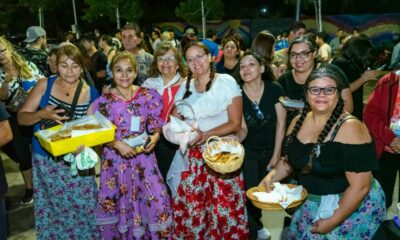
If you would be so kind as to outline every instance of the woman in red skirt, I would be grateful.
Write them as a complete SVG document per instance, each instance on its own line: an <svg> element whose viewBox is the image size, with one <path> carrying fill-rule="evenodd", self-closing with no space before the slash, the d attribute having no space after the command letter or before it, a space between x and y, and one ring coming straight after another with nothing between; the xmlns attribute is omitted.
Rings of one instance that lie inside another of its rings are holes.
<svg viewBox="0 0 400 240"><path fill-rule="evenodd" d="M173 214L174 226L173 239L214 239L218 240L225 239L248 239L248 229L247 216L245 208L245 197L243 177L241 171L223 175L215 172L207 167L202 157L205 142L210 135L225 136L236 133L241 128L242 112L242 100L241 91L235 80L229 75L215 73L211 66L211 56L207 47L199 42L192 42L186 48L184 52L190 72L186 83L182 85L175 98L177 100L183 99L189 103L194 111L179 105L175 114L188 119L193 118L193 112L198 124L198 137L191 142L191 146L184 155L177 151L167 177L167 181L171 188L173 200Z"/></svg>

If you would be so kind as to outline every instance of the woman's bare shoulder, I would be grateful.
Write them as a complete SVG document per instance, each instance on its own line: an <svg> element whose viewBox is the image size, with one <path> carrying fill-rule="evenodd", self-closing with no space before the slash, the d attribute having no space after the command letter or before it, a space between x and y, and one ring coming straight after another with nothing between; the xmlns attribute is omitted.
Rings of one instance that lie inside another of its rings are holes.
<svg viewBox="0 0 400 240"><path fill-rule="evenodd" d="M343 123L338 132L336 138L335 142L336 141L349 144L359 144L370 143L372 140L371 135L370 135L368 130L364 123L357 119L352 118L354 119L349 119L344 122Z"/></svg>

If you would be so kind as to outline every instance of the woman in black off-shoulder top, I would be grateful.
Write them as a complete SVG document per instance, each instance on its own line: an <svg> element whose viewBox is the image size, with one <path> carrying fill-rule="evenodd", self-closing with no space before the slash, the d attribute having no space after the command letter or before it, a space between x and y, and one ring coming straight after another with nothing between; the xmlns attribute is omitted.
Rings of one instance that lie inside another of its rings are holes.
<svg viewBox="0 0 400 240"><path fill-rule="evenodd" d="M293 172L299 183L308 190L308 196L305 202L294 214L288 233L288 239L371 239L381 223L386 219L385 199L384 194L379 184L371 175L371 171L379 168L374 152L374 145L366 127L363 123L343 110L343 101L340 96L343 85L343 80L346 76L334 65L328 64L322 66L311 73L305 84L306 108L290 124L283 146L284 156L270 173L261 182L270 192L272 183L283 179ZM319 214L322 208L328 206L329 214Z"/></svg>

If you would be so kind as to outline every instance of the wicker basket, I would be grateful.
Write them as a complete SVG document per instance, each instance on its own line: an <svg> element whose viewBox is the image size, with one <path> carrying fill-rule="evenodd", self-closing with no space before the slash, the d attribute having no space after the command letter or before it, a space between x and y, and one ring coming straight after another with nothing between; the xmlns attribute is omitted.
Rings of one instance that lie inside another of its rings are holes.
<svg viewBox="0 0 400 240"><path fill-rule="evenodd" d="M176 144L180 144L181 139L185 137L187 134L189 138L189 142L196 138L197 134L198 133L194 131L188 132L181 132L177 133L172 131L171 128L171 124L169 120L163 127L162 129L164 137L170 142ZM183 100L179 100L174 103L175 107L179 106L183 107L183 106L188 108L192 114L191 119L189 119L183 120L193 127L197 127L197 125L195 113L192 107L187 101ZM172 106L167 115L169 116L170 113L172 109Z"/></svg>
<svg viewBox="0 0 400 240"><path fill-rule="evenodd" d="M254 206L260 209L267 210L285 210L279 203L273 202L262 202L257 199L253 194L255 192L261 192L266 191L264 187L257 186L251 188L247 190L246 194L249 199L250 199ZM305 200L308 194L307 190L303 187L303 190L301 194L301 199L292 202L286 209L294 208L302 204ZM297 185L291 184L287 184L289 188L293 188L297 187Z"/></svg>
<svg viewBox="0 0 400 240"><path fill-rule="evenodd" d="M242 145L238 142L233 140L223 140L219 137L213 136L207 140L205 149L203 153L203 158L209 167L216 172L224 174L233 172L239 169L243 163L244 155L244 149ZM222 144L227 144L231 145L235 147L240 147L240 153L236 154L232 154L227 152L223 152L225 160L223 161L218 161L222 159L217 158L211 154L215 150L220 148ZM212 140L218 140L216 141L210 141Z"/></svg>

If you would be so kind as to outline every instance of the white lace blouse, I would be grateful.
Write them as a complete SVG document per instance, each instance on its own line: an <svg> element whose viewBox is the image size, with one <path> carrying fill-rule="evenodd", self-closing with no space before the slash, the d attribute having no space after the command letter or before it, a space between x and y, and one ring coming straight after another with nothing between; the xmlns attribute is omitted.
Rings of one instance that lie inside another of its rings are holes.
<svg viewBox="0 0 400 240"><path fill-rule="evenodd" d="M207 131L225 123L228 121L227 107L231 104L234 97L241 96L241 90L234 78L227 74L217 74L211 87L207 92L199 93L195 90L194 80L191 81L189 90L193 93L189 97L185 99L193 108L195 115L195 119L198 122L200 130ZM177 107L180 114L189 119L193 119L193 115L191 111L188 107L180 106L178 105ZM175 96L175 101L182 99L186 91L186 83L183 83Z"/></svg>

